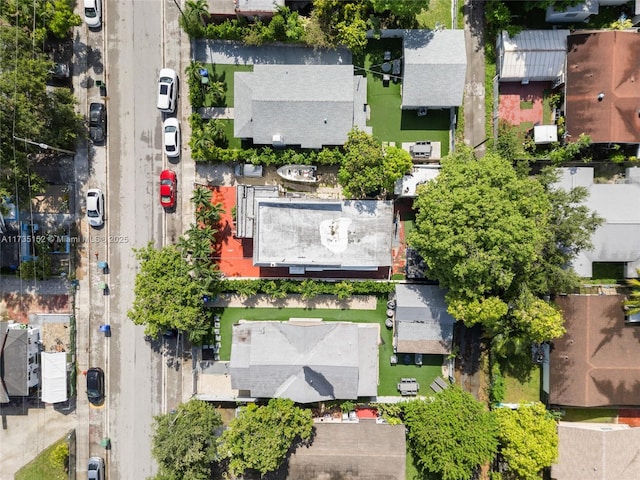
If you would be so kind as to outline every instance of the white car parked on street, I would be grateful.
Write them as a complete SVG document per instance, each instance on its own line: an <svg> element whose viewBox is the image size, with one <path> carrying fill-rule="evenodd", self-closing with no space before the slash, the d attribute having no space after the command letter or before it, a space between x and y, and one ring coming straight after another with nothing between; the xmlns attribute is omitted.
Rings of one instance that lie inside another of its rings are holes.
<svg viewBox="0 0 640 480"><path fill-rule="evenodd" d="M100 28L102 21L102 13L101 9L102 5L102 0L84 0L84 15L85 21L88 27L92 29Z"/></svg>
<svg viewBox="0 0 640 480"><path fill-rule="evenodd" d="M161 111L167 113L173 113L175 109L175 105L177 96L178 84L178 78L175 71L167 68L162 68L159 75L158 87L157 108Z"/></svg>
<svg viewBox="0 0 640 480"><path fill-rule="evenodd" d="M86 199L87 219L88 223L93 227L101 227L104 223L104 197L102 191L94 188L87 191Z"/></svg>
<svg viewBox="0 0 640 480"><path fill-rule="evenodd" d="M169 157L179 157L181 145L180 138L180 126L178 120L174 117L169 117L164 121L163 128L163 146L165 154Z"/></svg>

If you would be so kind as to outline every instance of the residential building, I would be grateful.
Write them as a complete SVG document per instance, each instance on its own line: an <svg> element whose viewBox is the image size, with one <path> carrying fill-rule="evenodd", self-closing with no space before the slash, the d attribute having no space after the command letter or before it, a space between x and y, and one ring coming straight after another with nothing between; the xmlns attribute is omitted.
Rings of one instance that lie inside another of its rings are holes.
<svg viewBox="0 0 640 480"><path fill-rule="evenodd" d="M288 322L264 321L242 322L233 326L230 366L229 370L232 388L239 391L239 397L258 398L288 398L299 403L310 403L328 400L354 400L360 397L372 397L377 395L379 325L374 323L323 322L316 319L292 319Z"/></svg>
<svg viewBox="0 0 640 480"><path fill-rule="evenodd" d="M249 140L258 145L271 145L275 147L294 146L311 149L317 149L327 146L340 146L345 143L349 132L355 127L371 134L371 128L366 125L368 110L366 97L367 79L360 75L354 75L354 67L350 65L272 65L256 64L252 72L235 72L234 77L234 137Z"/></svg>
<svg viewBox="0 0 640 480"><path fill-rule="evenodd" d="M20 397L29 396L31 389L39 384L40 379L39 364L40 342L40 328L19 323L3 321L0 324L0 403L6 403L10 401L10 397Z"/></svg>
<svg viewBox="0 0 640 480"><path fill-rule="evenodd" d="M556 303L561 308L565 321L566 334L552 342L548 367L549 383L549 404L560 406L585 407L637 406L640 401L640 362L638 336L638 327L626 322L622 303L625 298L621 295L568 295L556 297ZM613 475L607 478L618 478Z"/></svg>
<svg viewBox="0 0 640 480"><path fill-rule="evenodd" d="M551 467L551 479L556 480L634 480L640 478L640 428L631 428L623 424L572 422L560 422L558 427L559 453L558 462Z"/></svg>
<svg viewBox="0 0 640 480"><path fill-rule="evenodd" d="M358 423L351 424L337 423L314 423L315 434L311 445L300 446L291 452L287 465L287 480L323 480L328 478L358 480L405 480L406 470L406 438L404 425L377 424L374 420L362 420Z"/></svg>
<svg viewBox="0 0 640 480"><path fill-rule="evenodd" d="M595 212L604 220L604 224L598 228L591 238L593 249L579 252L570 264L579 276L588 278L592 277L592 262L624 262L626 279L638 277L637 270L640 266L640 209L637 202L640 197L640 167L627 168L624 183L594 183L594 169L590 167L573 167L571 168L562 168L557 187L567 190L577 187L582 187L588 189L588 197L584 203L590 210Z"/></svg>
<svg viewBox="0 0 640 480"><path fill-rule="evenodd" d="M497 47L498 56L497 61L497 72L501 82L519 82L526 84L530 82L547 81L557 84L564 84L564 77L565 61L567 53L567 37L571 31L567 29L557 29L555 30L525 30L520 32L512 37L504 30L498 38Z"/></svg>
<svg viewBox="0 0 640 480"><path fill-rule="evenodd" d="M588 134L594 144L636 144L640 146L640 89L636 80L640 77L640 34L635 31L597 30L572 33L567 38L568 45L565 100L566 132L570 141L576 141L581 134Z"/></svg>
<svg viewBox="0 0 640 480"><path fill-rule="evenodd" d="M404 69L402 85L402 109L414 110L429 109L438 109L458 107L462 105L465 83L467 62L464 30L405 30L403 36L403 53Z"/></svg>
<svg viewBox="0 0 640 480"><path fill-rule="evenodd" d="M253 265L268 267L287 267L291 274L303 274L308 271L377 271L381 268L388 268L392 265L391 251L393 235L393 205L390 201L352 200L339 201L283 197L273 198L271 191L256 191L251 194L251 189L243 188L238 190L237 219L237 236L253 239Z"/></svg>
<svg viewBox="0 0 640 480"><path fill-rule="evenodd" d="M396 289L396 299L394 334L395 349L399 354L410 353L447 355L451 353L455 320L447 311L447 306L445 300L445 293L439 286L433 285L411 284L397 284Z"/></svg>

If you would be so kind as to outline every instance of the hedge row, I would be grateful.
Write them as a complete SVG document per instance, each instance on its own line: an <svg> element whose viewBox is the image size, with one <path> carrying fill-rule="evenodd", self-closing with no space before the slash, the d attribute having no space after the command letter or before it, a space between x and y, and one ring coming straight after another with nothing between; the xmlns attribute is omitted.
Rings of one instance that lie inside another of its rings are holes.
<svg viewBox="0 0 640 480"><path fill-rule="evenodd" d="M221 292L241 294L247 296L258 294L266 294L276 298L283 298L291 294L299 294L306 299L310 299L320 295L334 295L341 299L345 299L355 295L386 295L394 291L396 285L391 282L382 282L369 280L361 281L342 280L338 282L330 282L318 280L306 279L302 281L285 279L265 280L261 279L241 280L226 279L221 286Z"/></svg>

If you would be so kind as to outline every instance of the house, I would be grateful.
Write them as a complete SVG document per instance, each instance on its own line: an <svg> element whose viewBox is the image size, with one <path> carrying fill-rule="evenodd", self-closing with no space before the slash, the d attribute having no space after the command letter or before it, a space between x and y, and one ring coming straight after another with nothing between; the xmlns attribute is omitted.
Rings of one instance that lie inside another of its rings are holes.
<svg viewBox="0 0 640 480"><path fill-rule="evenodd" d="M567 41L568 45L565 100L566 130L570 140L577 140L580 134L589 135L593 143L640 144L640 90L637 79L640 78L640 34L634 31L596 31L578 32L568 36Z"/></svg>
<svg viewBox="0 0 640 480"><path fill-rule="evenodd" d="M398 353L440 354L447 355L451 353L455 320L447 311L447 306L445 300L445 292L439 287L435 285L407 284L397 284L396 289L396 301L394 335L395 347Z"/></svg>
<svg viewBox="0 0 640 480"><path fill-rule="evenodd" d="M589 195L585 202L586 206L604 219L604 224L599 227L591 238L593 249L579 252L571 264L578 276L592 278L592 262L621 262L625 264L625 278L634 278L638 276L637 271L640 265L640 209L637 202L640 197L640 167L627 168L625 183L594 183L594 169L589 167L560 168L561 174L557 187L569 190L575 187L585 187L588 191Z"/></svg>
<svg viewBox="0 0 640 480"><path fill-rule="evenodd" d="M370 323L324 322L313 319L293 319L288 322L266 321L243 322L233 326L230 365L229 369L232 388L240 391L240 396L255 398L288 398L298 403L309 403L337 399L344 400L377 395L379 325Z"/></svg>
<svg viewBox="0 0 640 480"><path fill-rule="evenodd" d="M640 332L637 327L625 322L625 315L622 307L623 295L568 295L557 297L556 302L564 314L566 334L553 341L550 351L549 366L549 404L561 406L586 407L637 406L640 402Z"/></svg>
<svg viewBox="0 0 640 480"><path fill-rule="evenodd" d="M40 332L39 328L19 323L3 321L0 324L0 403L8 403L11 397L29 396L31 389L39 384L39 374Z"/></svg>
<svg viewBox="0 0 640 480"><path fill-rule="evenodd" d="M372 420L352 424L336 423L315 423L313 442L308 446L300 446L294 449L288 459L286 479L295 480L301 479L310 480L339 479L362 480L378 479L391 480L405 480L406 470L406 440L404 425L378 424Z"/></svg>
<svg viewBox="0 0 640 480"><path fill-rule="evenodd" d="M564 72L567 49L567 37L571 31L567 29L559 29L555 30L525 30L512 37L504 30L498 38L497 47L498 56L497 61L497 72L501 82L519 82L526 84L530 82L545 81L554 82L558 84L564 83Z"/></svg>
<svg viewBox="0 0 640 480"><path fill-rule="evenodd" d="M402 99L401 108L410 110L437 109L458 107L462 105L465 83L467 60L465 39L463 30L406 30L403 36L403 49L404 71L402 86Z"/></svg>
<svg viewBox="0 0 640 480"><path fill-rule="evenodd" d="M234 137L249 140L258 145L295 146L311 149L318 149L324 146L341 146L346 142L348 134L354 127L371 134L371 127L366 126L368 111L366 96L368 80L360 75L354 75L354 67L350 65L255 65L252 72L235 72L234 77L234 117Z"/></svg>
<svg viewBox="0 0 640 480"><path fill-rule="evenodd" d="M307 271L376 271L381 268L388 268L392 265L391 251L393 235L393 206L391 202L368 200L340 201L293 198L274 198L258 196L262 193L252 194L243 189L245 197L239 199L237 213L238 235L253 239L253 262L255 266L272 267L288 267L291 274L303 274ZM253 217L249 222L247 216Z"/></svg>
<svg viewBox="0 0 640 480"><path fill-rule="evenodd" d="M631 428L623 424L588 423L583 422L560 422L558 427L559 445L559 457L557 463L551 466L551 479L556 480L634 480L640 478L640 428Z"/></svg>

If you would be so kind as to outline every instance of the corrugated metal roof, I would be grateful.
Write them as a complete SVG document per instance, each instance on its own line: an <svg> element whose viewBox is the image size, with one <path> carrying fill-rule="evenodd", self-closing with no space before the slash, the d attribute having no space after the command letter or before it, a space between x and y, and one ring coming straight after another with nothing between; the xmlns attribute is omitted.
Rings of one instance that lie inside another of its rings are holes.
<svg viewBox="0 0 640 480"><path fill-rule="evenodd" d="M499 44L500 66L499 76L501 81L519 81L526 79L533 81L550 81L554 80L563 73L566 55L566 40L570 30L525 30L511 38L506 31L502 32Z"/></svg>

